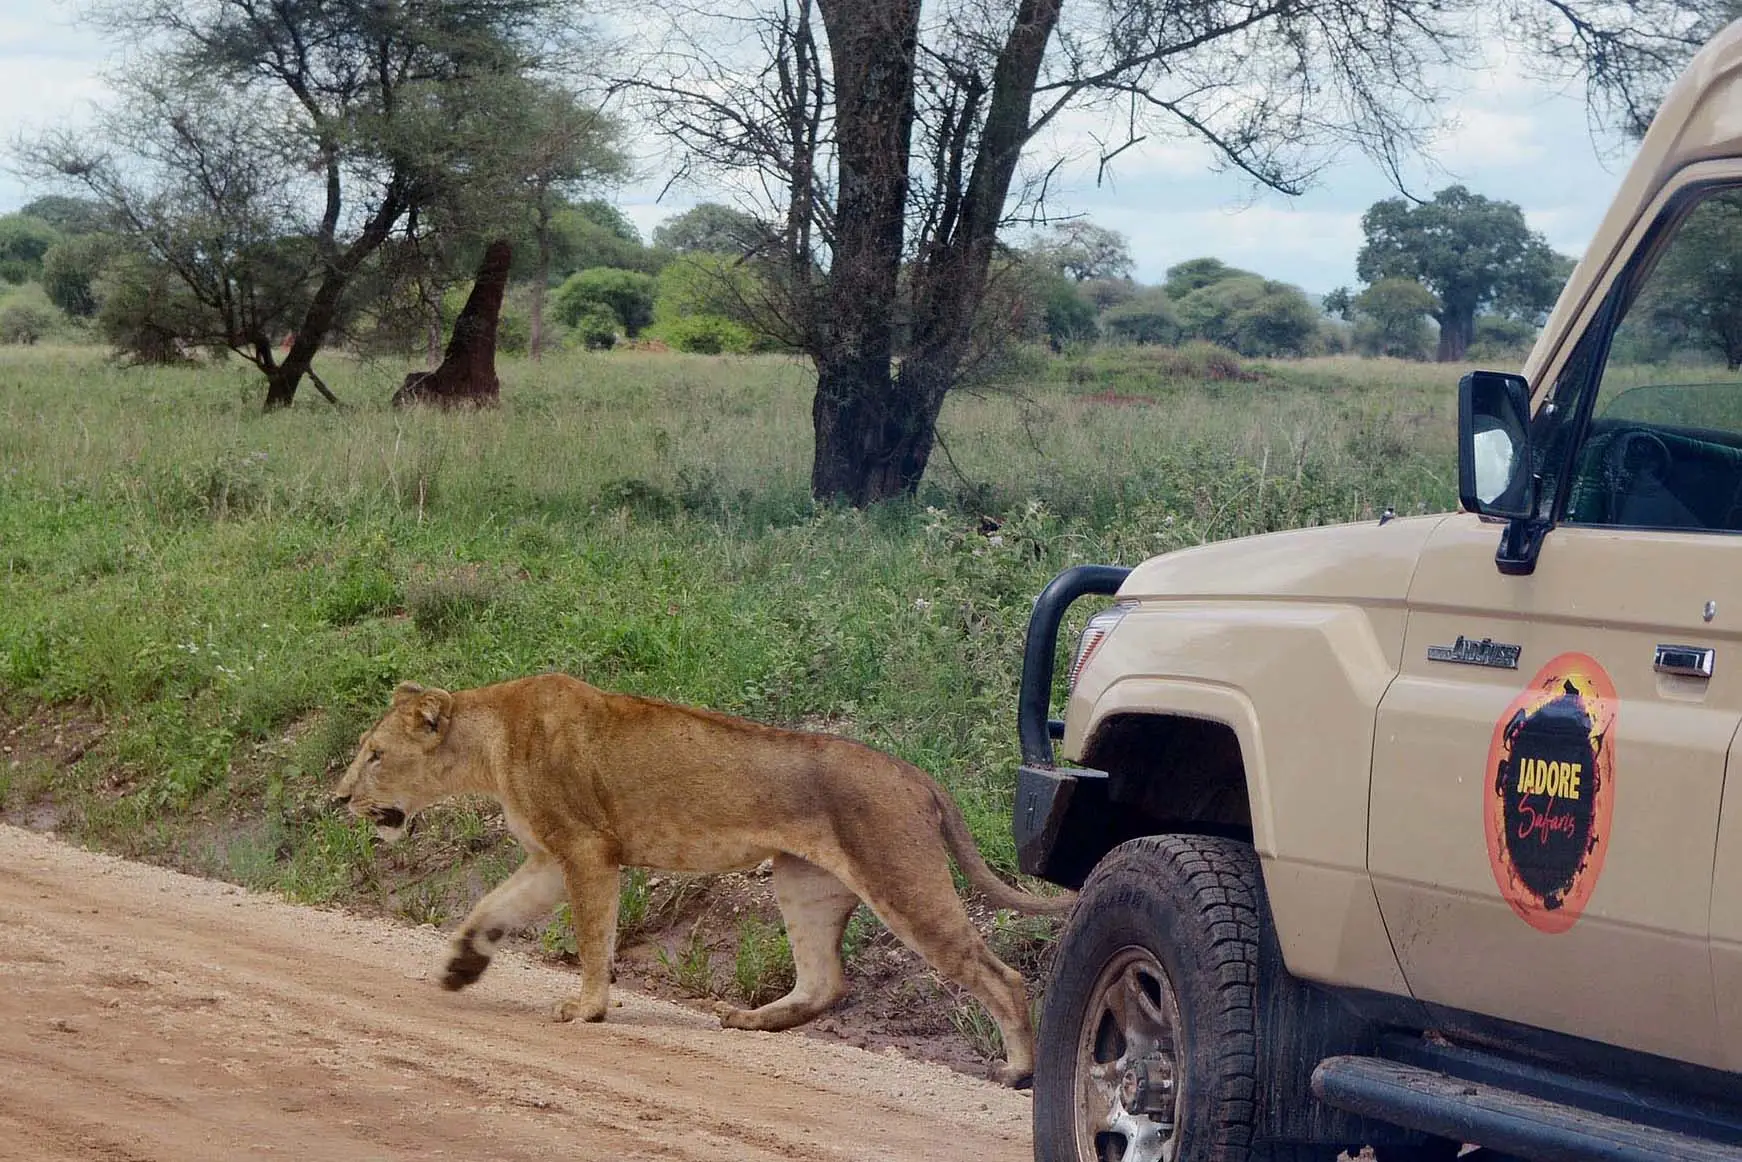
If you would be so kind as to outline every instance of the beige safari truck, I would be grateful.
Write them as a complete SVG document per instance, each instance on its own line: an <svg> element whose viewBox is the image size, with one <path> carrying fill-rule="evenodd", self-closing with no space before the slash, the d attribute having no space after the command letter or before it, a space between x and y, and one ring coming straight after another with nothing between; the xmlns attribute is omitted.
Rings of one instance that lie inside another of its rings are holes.
<svg viewBox="0 0 1742 1162"><path fill-rule="evenodd" d="M1091 565L1064 572L1037 598L1026 647L1019 718L1023 757L1013 822L1023 871L1082 891L1059 941L1041 1015L1034 1107L1035 1157L1050 1162L1187 1162L1324 1158L1367 1145L1380 1161L1469 1158L1742 1160L1742 371L1742 22L1707 44L1669 94L1520 375L1476 372L1458 384L1460 513L1277 533L1186 549L1126 569ZM1091 593L1115 600L1088 620L1058 684L1054 655L1067 606ZM1050 720L1057 684L1068 690L1062 721Z"/></svg>

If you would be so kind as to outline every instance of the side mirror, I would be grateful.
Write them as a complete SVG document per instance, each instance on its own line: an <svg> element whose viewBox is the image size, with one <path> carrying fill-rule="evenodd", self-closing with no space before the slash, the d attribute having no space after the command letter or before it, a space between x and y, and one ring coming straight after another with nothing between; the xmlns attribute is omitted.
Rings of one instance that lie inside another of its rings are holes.
<svg viewBox="0 0 1742 1162"><path fill-rule="evenodd" d="M1459 499L1466 511L1513 520L1529 520L1536 515L1534 464L1530 439L1529 388L1521 376L1497 372L1477 371L1465 375L1459 383Z"/></svg>

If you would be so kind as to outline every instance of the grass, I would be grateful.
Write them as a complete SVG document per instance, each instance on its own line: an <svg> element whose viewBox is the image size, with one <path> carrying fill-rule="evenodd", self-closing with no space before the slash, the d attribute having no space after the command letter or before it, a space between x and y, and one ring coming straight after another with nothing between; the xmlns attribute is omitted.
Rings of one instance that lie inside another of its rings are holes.
<svg viewBox="0 0 1742 1162"><path fill-rule="evenodd" d="M322 374L350 406L338 412L311 396L286 414L261 415L259 379L247 368L125 369L84 348L0 348L0 706L19 720L41 707L71 707L106 727L101 739L50 778L5 776L0 802L51 792L67 831L88 842L320 901L369 899L417 918L453 917L513 859L489 812L464 804L389 852L326 806L326 791L400 679L461 687L557 668L595 683L785 724L820 723L894 752L934 773L959 800L990 863L1015 867L1008 821L1017 748L1011 719L1031 598L1057 570L1077 561L1135 562L1160 551L1246 533L1451 507L1456 369L1343 358L1268 365L1131 349L1021 359L944 409L941 445L917 499L861 512L818 506L808 497L810 372L795 360L615 352L502 362L504 406L486 414L397 413L385 404L404 367L331 359ZM390 885L446 860L472 872L399 898ZM624 919L649 908L646 879L625 885Z"/></svg>

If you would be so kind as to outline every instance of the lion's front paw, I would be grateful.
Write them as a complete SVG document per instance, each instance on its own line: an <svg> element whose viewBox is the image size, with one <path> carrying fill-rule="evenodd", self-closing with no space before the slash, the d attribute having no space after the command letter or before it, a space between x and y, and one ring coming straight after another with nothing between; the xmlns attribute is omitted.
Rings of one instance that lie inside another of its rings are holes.
<svg viewBox="0 0 1742 1162"><path fill-rule="evenodd" d="M571 997L558 1002L551 1013L556 1022L565 1023L579 1020L587 1022L601 1022L605 1019L606 1006L603 1001L595 1001L580 997Z"/></svg>
<svg viewBox="0 0 1742 1162"><path fill-rule="evenodd" d="M1006 1063L999 1063L990 1070L991 1079L1003 1085L1019 1090L1025 1090L1032 1086L1032 1069L1025 1069Z"/></svg>
<svg viewBox="0 0 1742 1162"><path fill-rule="evenodd" d="M723 1028L740 1029L752 1029L758 1027L752 1019L752 1011L735 1007L725 1002L718 1002L713 1006Z"/></svg>

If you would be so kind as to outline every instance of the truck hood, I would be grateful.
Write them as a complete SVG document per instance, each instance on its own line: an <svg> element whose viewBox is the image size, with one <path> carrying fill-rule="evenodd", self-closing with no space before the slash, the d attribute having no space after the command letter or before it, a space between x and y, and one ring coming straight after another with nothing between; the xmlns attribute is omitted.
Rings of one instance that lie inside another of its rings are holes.
<svg viewBox="0 0 1742 1162"><path fill-rule="evenodd" d="M1118 591L1121 598L1188 600L1241 598L1293 600L1322 599L1363 604L1405 601L1419 555L1430 536L1449 514L1313 528L1246 537L1173 552L1151 559L1136 567Z"/></svg>

